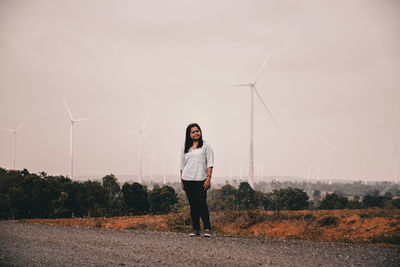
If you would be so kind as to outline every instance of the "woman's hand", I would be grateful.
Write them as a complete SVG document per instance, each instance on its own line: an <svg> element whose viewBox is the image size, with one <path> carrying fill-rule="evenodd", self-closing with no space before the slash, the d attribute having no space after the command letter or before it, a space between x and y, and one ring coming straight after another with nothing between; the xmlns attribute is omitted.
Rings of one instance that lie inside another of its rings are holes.
<svg viewBox="0 0 400 267"><path fill-rule="evenodd" d="M211 184L211 179L209 176L205 181L203 186L205 191L206 191L210 188Z"/></svg>

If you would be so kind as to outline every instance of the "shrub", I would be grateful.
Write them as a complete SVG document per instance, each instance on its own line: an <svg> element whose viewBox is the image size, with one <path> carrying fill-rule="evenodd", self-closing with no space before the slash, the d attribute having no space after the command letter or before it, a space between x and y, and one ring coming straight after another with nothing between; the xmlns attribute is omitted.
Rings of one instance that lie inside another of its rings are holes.
<svg viewBox="0 0 400 267"><path fill-rule="evenodd" d="M329 210L332 209L344 209L348 203L348 199L346 197L335 195L337 194L333 193L331 194L327 194L323 199L320 204L318 208L321 209Z"/></svg>
<svg viewBox="0 0 400 267"><path fill-rule="evenodd" d="M178 203L178 197L173 188L169 186L165 186L161 187L157 186L154 186L153 190L150 191L148 196L150 209L153 214L165 214L170 212L174 204Z"/></svg>
<svg viewBox="0 0 400 267"><path fill-rule="evenodd" d="M322 227L325 226L337 226L338 222L338 218L334 216L327 216L317 221L318 225Z"/></svg>
<svg viewBox="0 0 400 267"><path fill-rule="evenodd" d="M288 188L280 189L276 189L271 193L270 197L272 201L272 205L275 210L300 210L305 209L309 206L307 201L309 197L308 196L303 190L296 188L292 188Z"/></svg>
<svg viewBox="0 0 400 267"><path fill-rule="evenodd" d="M180 212L176 212L170 213L167 216L167 224L171 230L176 231L190 232L191 230L191 223L190 208L188 206L181 208Z"/></svg>
<svg viewBox="0 0 400 267"><path fill-rule="evenodd" d="M313 221L317 218L313 215L311 214L307 214L303 216L303 219L306 221Z"/></svg>
<svg viewBox="0 0 400 267"><path fill-rule="evenodd" d="M373 243L386 243L400 245L400 235L393 235L381 234L383 235L374 236L370 238L370 241Z"/></svg>

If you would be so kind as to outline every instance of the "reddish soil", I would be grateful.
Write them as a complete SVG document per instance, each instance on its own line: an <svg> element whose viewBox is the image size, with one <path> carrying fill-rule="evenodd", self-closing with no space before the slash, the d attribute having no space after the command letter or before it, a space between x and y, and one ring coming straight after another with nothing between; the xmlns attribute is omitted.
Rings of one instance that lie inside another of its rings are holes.
<svg viewBox="0 0 400 267"><path fill-rule="evenodd" d="M256 211L250 212L244 211L211 213L211 220L215 234L222 235L269 237L331 241L387 243L400 244L400 210L368 209L370 210L289 211L283 211L278 214L271 211ZM178 224L182 222L181 218L189 214L175 213L177 214L133 216L104 218L35 219L23 220L32 223L75 226L80 227L126 229L139 229L161 231L170 231L178 229L174 224ZM186 224L182 229L191 229Z"/></svg>

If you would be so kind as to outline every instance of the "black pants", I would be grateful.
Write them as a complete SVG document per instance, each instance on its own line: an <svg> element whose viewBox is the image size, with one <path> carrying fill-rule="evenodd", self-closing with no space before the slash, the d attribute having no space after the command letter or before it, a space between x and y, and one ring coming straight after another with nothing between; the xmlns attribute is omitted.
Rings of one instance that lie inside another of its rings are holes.
<svg viewBox="0 0 400 267"><path fill-rule="evenodd" d="M185 191L190 205L191 216L193 228L193 230L197 230L200 231L200 217L202 218L204 229L208 229L211 230L208 208L206 202L207 192L203 186L205 181L187 181L183 180L184 186Z"/></svg>

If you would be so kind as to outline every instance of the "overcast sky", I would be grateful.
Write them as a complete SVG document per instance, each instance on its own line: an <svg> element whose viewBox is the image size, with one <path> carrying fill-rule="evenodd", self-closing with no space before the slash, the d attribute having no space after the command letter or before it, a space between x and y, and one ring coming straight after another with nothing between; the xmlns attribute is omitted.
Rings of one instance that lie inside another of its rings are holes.
<svg viewBox="0 0 400 267"><path fill-rule="evenodd" d="M247 164L249 156L249 126L250 94L248 88L225 86L234 83L245 83L254 80L265 58L271 56L269 64L258 81L257 88L278 123L276 128L258 98L254 97L254 161L265 166L262 174L307 177L307 165L311 166L311 177L316 177L318 165L321 179L328 179L328 149L321 137L340 147L333 152L333 178L341 179L394 180L395 165L394 148L400 141L400 1L393 0L291 1L86 1L30 1L0 0L0 127L17 128L21 122L26 121L18 134L16 153L16 168L56 175L67 175L69 166L69 116L62 102L64 98L76 118L91 117L86 121L75 124L74 175L138 174L139 139L137 135L126 136L122 134L141 128L147 114L151 112L145 132L149 140L157 147L155 168L157 173L163 174L163 148L165 138L171 149L179 151L184 141L185 127L192 122L199 123L203 131L203 138L214 148L215 158L214 176L228 176L231 163L233 175L239 175L239 164ZM12 133L0 130L0 167L12 169ZM179 174L179 154L168 152L168 174ZM144 163L143 172L149 175L152 146L143 142ZM281 156L277 169L276 156Z"/></svg>

